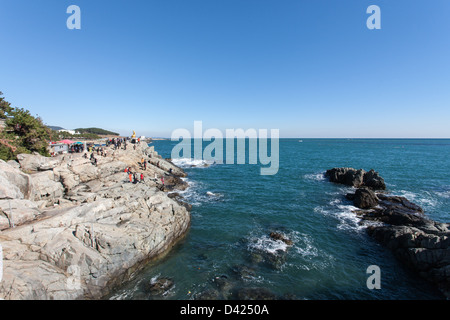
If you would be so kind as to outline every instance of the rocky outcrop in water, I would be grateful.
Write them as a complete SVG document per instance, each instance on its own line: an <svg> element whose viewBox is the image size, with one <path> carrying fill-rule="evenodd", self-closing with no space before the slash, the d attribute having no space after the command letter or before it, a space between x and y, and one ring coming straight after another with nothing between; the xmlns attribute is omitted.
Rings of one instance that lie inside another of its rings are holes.
<svg viewBox="0 0 450 320"><path fill-rule="evenodd" d="M333 168L326 171L325 176L328 177L331 182L333 182L355 187L359 188L364 186L370 188L374 190L385 190L386 186L383 178L377 172L372 169L367 172L363 169L345 168Z"/></svg>
<svg viewBox="0 0 450 320"><path fill-rule="evenodd" d="M190 214L186 207L169 197L163 190L187 187L181 178L186 175L182 170L161 158L153 149L145 144L139 144L127 150L107 148L107 157L94 153L95 161L78 153L50 158L35 155L18 155L19 164L0 161L0 244L3 250L3 278L0 284L0 299L98 299L105 296L115 287L127 281L150 261L167 252L188 230L190 223ZM141 163L142 158L157 161L158 166L149 163L145 171ZM168 186L162 184L161 177L170 182ZM129 172L124 172L125 168L131 168L131 183ZM140 181L140 173L144 174L144 180ZM133 180L135 172L138 180Z"/></svg>
<svg viewBox="0 0 450 320"><path fill-rule="evenodd" d="M388 195L384 193L377 193L369 187L357 189L354 194L347 194L347 199L351 200L356 207L361 208L357 213L364 221L378 222L367 227L368 234L392 251L399 260L426 279L434 283L443 293L446 297L450 299L450 224L433 221L426 217L422 208L403 197ZM350 172L349 176L355 176L357 181L362 181L359 174L352 175L359 170L344 168L340 170L331 169L335 172ZM349 185L349 181L354 181L347 177L340 180L344 184ZM370 180L381 181L379 176L372 174ZM336 182L335 175L330 174L330 181Z"/></svg>

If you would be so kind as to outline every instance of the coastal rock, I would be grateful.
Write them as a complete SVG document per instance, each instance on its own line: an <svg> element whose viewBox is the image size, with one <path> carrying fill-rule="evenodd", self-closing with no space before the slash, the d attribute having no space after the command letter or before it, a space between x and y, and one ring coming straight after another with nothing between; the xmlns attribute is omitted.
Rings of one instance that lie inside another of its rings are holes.
<svg viewBox="0 0 450 320"><path fill-rule="evenodd" d="M266 264L270 267L274 269L280 269L285 263L287 258L287 254L289 247L294 243L281 233L273 231L273 232L258 239L251 239L247 246L249 253L249 257L250 261L254 264Z"/></svg>
<svg viewBox="0 0 450 320"><path fill-rule="evenodd" d="M20 225L28 221L36 219L41 213L38 206L38 203L29 200L23 199L13 199L11 200L0 200L0 230L4 230L16 225Z"/></svg>
<svg viewBox="0 0 450 320"><path fill-rule="evenodd" d="M222 275L214 278L214 283L218 289L222 297L228 297L232 294L231 292L233 289L235 285L226 275Z"/></svg>
<svg viewBox="0 0 450 320"><path fill-rule="evenodd" d="M180 190L185 190L188 186L188 184L179 177L174 175L170 175L166 177L165 178L164 190L166 191L170 191L175 189Z"/></svg>
<svg viewBox="0 0 450 320"><path fill-rule="evenodd" d="M173 193L168 193L168 197L175 200L176 201L181 205L185 207L188 211L191 211L192 209L192 205L183 200L183 199L180 195L180 194L176 192L171 192Z"/></svg>
<svg viewBox="0 0 450 320"><path fill-rule="evenodd" d="M211 289L211 288L201 292L195 296L195 299L198 300L219 300L223 299L221 296L219 291L215 289Z"/></svg>
<svg viewBox="0 0 450 320"><path fill-rule="evenodd" d="M241 289L237 291L236 296L238 300L275 300L277 299L276 295L267 289L266 288L250 287L248 288L241 288Z"/></svg>
<svg viewBox="0 0 450 320"><path fill-rule="evenodd" d="M432 282L443 292L447 299L450 298L450 239L449 224L442 224L435 222L430 222L431 226L423 228L419 227L397 225L373 226L368 227L368 234L391 250L398 259L413 270L415 270L419 275ZM429 233L428 229L439 229L443 231L435 233Z"/></svg>
<svg viewBox="0 0 450 320"><path fill-rule="evenodd" d="M42 159L32 160L33 155L22 158L30 169L31 174L26 174L11 165L1 162L0 176L10 189L0 201L0 240L3 250L3 278L0 284L0 299L98 299L107 295L111 289L130 279L131 275L142 268L150 261L167 252L187 231L190 225L190 215L186 208L168 197L166 193L159 191L157 182L150 179L136 183L129 183L127 174L123 172L125 167L133 167L136 171L141 169L136 165L144 155L156 155L153 149L143 144L129 150L108 150L108 156L99 158L96 166L79 154L61 156L53 169L40 165ZM150 165L144 173L148 176L168 173Z"/></svg>
<svg viewBox="0 0 450 320"><path fill-rule="evenodd" d="M293 241L289 239L282 234L277 232L271 232L269 236L273 239L275 240L279 240L290 246L293 245Z"/></svg>
<svg viewBox="0 0 450 320"><path fill-rule="evenodd" d="M61 158L50 158L42 156L38 154L20 154L16 156L21 168L21 169L27 172L51 170L56 167L62 162Z"/></svg>
<svg viewBox="0 0 450 320"><path fill-rule="evenodd" d="M338 183L358 188L365 186L370 188L374 190L382 190L386 189L384 179L380 177L378 173L373 170L373 169L368 172L362 169L357 169L344 167L342 168L333 168L326 171L325 176L328 177L331 182Z"/></svg>
<svg viewBox="0 0 450 320"><path fill-rule="evenodd" d="M365 173L363 178L363 182L364 186L368 187L374 190L385 190L386 188L385 182L383 178L379 175L380 174L372 169L370 171Z"/></svg>
<svg viewBox="0 0 450 320"><path fill-rule="evenodd" d="M376 194L371 189L365 188L358 188L354 194L350 194L346 195L347 199L352 200L355 206L362 209L372 208L377 206L378 204L378 200L379 200Z"/></svg>
<svg viewBox="0 0 450 320"><path fill-rule="evenodd" d="M381 193L376 193L371 189L384 189L384 180L373 172L369 172L367 178L364 183L367 187L357 189L354 194L347 194L346 198L353 201L355 206L365 210L359 210L357 215L365 221L381 222L376 224L370 224L367 228L368 234L380 243L388 248L393 252L397 259L426 279L436 284L446 297L450 299L450 224L437 222L426 217L422 208L404 197L388 195ZM332 174L330 180L335 178L334 172L348 172L345 167L340 170L331 169ZM341 180L347 182L351 180Z"/></svg>
<svg viewBox="0 0 450 320"><path fill-rule="evenodd" d="M144 291L154 297L157 296L162 296L166 295L169 290L174 286L174 282L172 279L168 278L159 278L157 279L144 284Z"/></svg>
<svg viewBox="0 0 450 320"><path fill-rule="evenodd" d="M245 265L237 265L233 267L232 270L239 278L240 279L244 280L246 279L250 279L256 276L255 270Z"/></svg>
<svg viewBox="0 0 450 320"><path fill-rule="evenodd" d="M58 181L54 181L55 177L54 176L53 171L45 171L30 175L32 182L33 187L32 190L32 194L31 198L34 200L51 199L55 199L63 197L64 193L64 186Z"/></svg>
<svg viewBox="0 0 450 320"><path fill-rule="evenodd" d="M0 159L0 199L29 199L31 192L31 180L29 175L23 172L14 166L12 166L4 161Z"/></svg>

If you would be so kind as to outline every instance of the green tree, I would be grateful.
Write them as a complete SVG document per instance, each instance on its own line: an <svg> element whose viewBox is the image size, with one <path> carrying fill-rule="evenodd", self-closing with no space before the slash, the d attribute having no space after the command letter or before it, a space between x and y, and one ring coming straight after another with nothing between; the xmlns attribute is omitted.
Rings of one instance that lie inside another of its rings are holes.
<svg viewBox="0 0 450 320"><path fill-rule="evenodd" d="M22 108L12 108L10 103L1 98L1 110L0 117L5 120L5 128L1 131L0 136L1 147L0 152L0 157L4 160L8 160L16 158L17 154L37 152L42 155L49 156L49 153L47 148L51 135L51 130L45 126L40 118L32 116L29 111Z"/></svg>
<svg viewBox="0 0 450 320"><path fill-rule="evenodd" d="M3 94L0 90L0 119L5 119L7 118L7 114L10 113L13 108L11 107L9 102L5 101L3 97L2 96Z"/></svg>

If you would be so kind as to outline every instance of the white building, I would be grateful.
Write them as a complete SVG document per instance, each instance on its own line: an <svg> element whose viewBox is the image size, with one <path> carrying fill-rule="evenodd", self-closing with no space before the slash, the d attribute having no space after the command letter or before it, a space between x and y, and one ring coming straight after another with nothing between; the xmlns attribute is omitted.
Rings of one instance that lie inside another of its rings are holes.
<svg viewBox="0 0 450 320"><path fill-rule="evenodd" d="M73 135L78 134L80 133L74 130L61 129L56 131L61 132L67 132Z"/></svg>
<svg viewBox="0 0 450 320"><path fill-rule="evenodd" d="M67 144L61 143L50 143L49 146L49 150L50 154L55 155L60 154L67 153L69 149Z"/></svg>

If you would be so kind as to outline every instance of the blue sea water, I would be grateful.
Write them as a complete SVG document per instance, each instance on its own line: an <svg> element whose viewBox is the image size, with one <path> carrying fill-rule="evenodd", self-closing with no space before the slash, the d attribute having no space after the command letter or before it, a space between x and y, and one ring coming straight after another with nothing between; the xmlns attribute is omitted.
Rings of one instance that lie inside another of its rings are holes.
<svg viewBox="0 0 450 320"><path fill-rule="evenodd" d="M192 206L192 223L189 233L168 255L139 272L132 280L113 294L110 299L197 299L212 291L220 299L234 299L241 288L264 288L280 299L390 299L444 299L439 291L396 260L390 251L369 237L353 210L353 206L344 196L352 188L328 182L323 175L326 170L335 167L350 167L377 170L384 179L391 194L404 196L422 207L429 218L443 222L450 222L450 140L435 139L280 139L279 152L279 172L270 176L260 175L260 164L219 164L191 167L192 160L176 161L188 174L189 189L180 193ZM143 285L167 277L175 283L170 289L157 296L150 296ZM370 275L366 272L369 265L378 265L381 271L381 289L368 289L366 282ZM162 140L151 143L161 155L168 158L177 142ZM273 231L281 233L294 242L290 247L268 236Z"/></svg>

